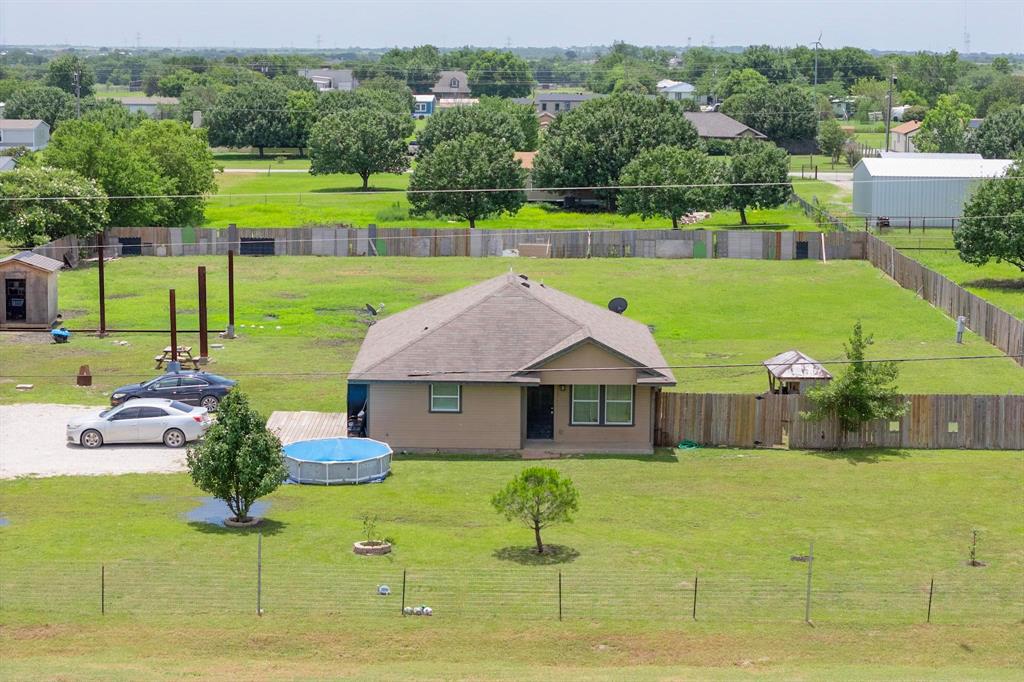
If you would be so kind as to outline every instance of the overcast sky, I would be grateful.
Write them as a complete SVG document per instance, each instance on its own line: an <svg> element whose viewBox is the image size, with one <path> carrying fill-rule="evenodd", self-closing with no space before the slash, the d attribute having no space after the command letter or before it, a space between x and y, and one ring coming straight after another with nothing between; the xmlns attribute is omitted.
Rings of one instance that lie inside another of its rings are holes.
<svg viewBox="0 0 1024 682"><path fill-rule="evenodd" d="M134 46L138 38L142 46L197 47L317 47L318 34L323 48L402 46L430 43L441 46L558 46L608 44L617 39L641 45L741 45L756 44L791 45L812 43L821 31L824 47L853 45L865 48L944 51L953 48L963 51L965 16L972 52L1024 52L1024 0L720 0L713 2L698 0L617 0L477 0L458 2L432 2L403 0L0 0L0 43L7 45L65 43L96 46Z"/></svg>

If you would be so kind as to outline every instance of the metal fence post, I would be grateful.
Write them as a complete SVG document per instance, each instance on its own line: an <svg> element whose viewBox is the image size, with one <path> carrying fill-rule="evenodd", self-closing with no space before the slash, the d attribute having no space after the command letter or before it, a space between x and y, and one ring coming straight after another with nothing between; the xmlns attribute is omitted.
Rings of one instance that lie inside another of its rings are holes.
<svg viewBox="0 0 1024 682"><path fill-rule="evenodd" d="M406 569L403 569L402 586L401 609L401 614L405 617L406 590L407 578L407 573Z"/></svg>
<svg viewBox="0 0 1024 682"><path fill-rule="evenodd" d="M263 611L261 607L262 575L262 532L258 532L257 560L257 592L256 607L257 616L262 616Z"/></svg>
<svg viewBox="0 0 1024 682"><path fill-rule="evenodd" d="M559 621L561 622L563 618L563 612L562 597L563 593L562 584L562 573L560 570L558 573L558 613Z"/></svg>
<svg viewBox="0 0 1024 682"><path fill-rule="evenodd" d="M806 589L805 616L805 621L807 624L811 624L810 612L811 606L811 596L812 576L814 556L813 555L813 540L810 544L810 548L808 558L808 565Z"/></svg>
<svg viewBox="0 0 1024 682"><path fill-rule="evenodd" d="M695 572L695 577L693 587L692 619L696 621L697 609L698 583L699 577L699 573Z"/></svg>
<svg viewBox="0 0 1024 682"><path fill-rule="evenodd" d="M101 565L101 615L105 615L105 565Z"/></svg>
<svg viewBox="0 0 1024 682"><path fill-rule="evenodd" d="M932 576L930 583L929 594L928 598L927 619L926 623L930 623L931 619L932 605L933 601L934 583L934 576Z"/></svg>

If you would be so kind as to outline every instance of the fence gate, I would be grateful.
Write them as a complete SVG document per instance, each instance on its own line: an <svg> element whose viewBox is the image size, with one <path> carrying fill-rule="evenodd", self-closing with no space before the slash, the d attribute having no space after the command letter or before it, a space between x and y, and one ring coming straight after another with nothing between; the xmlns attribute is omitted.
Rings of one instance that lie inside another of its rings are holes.
<svg viewBox="0 0 1024 682"><path fill-rule="evenodd" d="M760 447L771 447L785 445L788 438L788 434L790 414L790 398L795 396L772 394L764 394L756 397L756 413L755 422L754 445Z"/></svg>

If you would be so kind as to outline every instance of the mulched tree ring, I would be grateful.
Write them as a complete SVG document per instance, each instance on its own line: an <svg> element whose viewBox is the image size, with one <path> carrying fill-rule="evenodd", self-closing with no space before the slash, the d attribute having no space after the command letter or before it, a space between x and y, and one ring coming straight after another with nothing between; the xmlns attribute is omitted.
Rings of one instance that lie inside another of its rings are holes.
<svg viewBox="0 0 1024 682"><path fill-rule="evenodd" d="M240 521L236 520L236 517L225 518L223 522L226 527L235 528L249 528L257 526L263 521L263 517L251 517L246 521Z"/></svg>

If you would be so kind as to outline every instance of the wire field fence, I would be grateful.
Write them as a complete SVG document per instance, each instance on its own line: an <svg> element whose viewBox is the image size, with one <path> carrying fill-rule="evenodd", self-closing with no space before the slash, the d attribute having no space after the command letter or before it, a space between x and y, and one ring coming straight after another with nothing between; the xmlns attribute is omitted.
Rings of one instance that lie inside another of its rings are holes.
<svg viewBox="0 0 1024 682"><path fill-rule="evenodd" d="M587 570L569 564L487 570L406 568L378 559L361 566L306 566L272 560L257 561L255 553L250 563L231 566L122 560L106 564L87 562L57 562L25 569L7 565L0 576L0 613L71 619L107 615L158 616L236 613L240 615L302 614L354 619L404 618L404 607L430 606L434 617L455 620L571 621L730 622L734 621L783 622L992 624L1019 622L1024 614L1024 581L992 567L961 567L932 575L922 571L902 571L887 575L865 575L857 571L833 572L806 557L783 558L781 569L766 576L717 571ZM389 596L378 594L387 585Z"/></svg>

